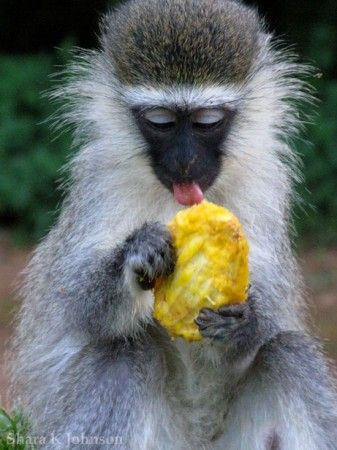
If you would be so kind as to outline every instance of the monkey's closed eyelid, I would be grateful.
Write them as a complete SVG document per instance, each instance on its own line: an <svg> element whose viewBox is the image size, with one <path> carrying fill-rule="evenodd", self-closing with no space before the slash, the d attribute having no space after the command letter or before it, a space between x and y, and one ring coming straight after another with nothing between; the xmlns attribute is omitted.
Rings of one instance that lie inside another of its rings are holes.
<svg viewBox="0 0 337 450"><path fill-rule="evenodd" d="M210 125L215 124L220 122L224 119L226 115L226 111L222 109L218 109L212 108L208 109L204 108L206 109L201 109L193 113L191 117L193 123L204 125Z"/></svg>
<svg viewBox="0 0 337 450"><path fill-rule="evenodd" d="M150 122L154 124L159 124L157 125L172 123L176 122L176 115L171 111L167 109L161 108L154 108L156 109L151 109L146 111L143 113L143 117Z"/></svg>

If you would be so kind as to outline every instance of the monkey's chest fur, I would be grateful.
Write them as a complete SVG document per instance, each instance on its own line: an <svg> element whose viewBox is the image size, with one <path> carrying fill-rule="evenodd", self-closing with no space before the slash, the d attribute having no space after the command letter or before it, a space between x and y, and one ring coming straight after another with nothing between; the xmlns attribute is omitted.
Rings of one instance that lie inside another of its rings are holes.
<svg viewBox="0 0 337 450"><path fill-rule="evenodd" d="M185 439L185 448L196 448L195 444L204 448L212 447L212 443L223 433L225 419L231 398L237 384L237 377L233 377L233 373L227 373L223 366L218 359L220 353L217 348L203 342L190 343L180 338L171 343L157 336L156 341L152 340L153 350L153 360L151 366L157 368L155 375L147 373L147 388L161 403L161 410L163 415L155 426L166 430L161 429L159 433L169 434L173 433L182 434L182 443ZM153 385L157 391L151 392ZM157 413L153 420L159 419ZM152 352L147 352L148 357Z"/></svg>

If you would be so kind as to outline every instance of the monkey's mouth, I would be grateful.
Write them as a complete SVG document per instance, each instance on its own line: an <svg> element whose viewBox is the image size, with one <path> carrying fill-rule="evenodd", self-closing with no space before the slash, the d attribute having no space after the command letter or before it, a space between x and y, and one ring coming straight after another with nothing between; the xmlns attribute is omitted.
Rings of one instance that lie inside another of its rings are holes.
<svg viewBox="0 0 337 450"><path fill-rule="evenodd" d="M187 183L181 184L173 183L173 192L175 200L182 205L186 206L190 206L201 203L204 199L204 195L203 191L198 183L195 182L191 183Z"/></svg>
<svg viewBox="0 0 337 450"><path fill-rule="evenodd" d="M206 191L212 186L219 173L218 167L214 170L202 174L198 173L193 176L185 177L170 173L167 169L164 171L162 166L154 166L154 171L158 179L172 194L178 203L184 206L190 206L201 203L205 196Z"/></svg>

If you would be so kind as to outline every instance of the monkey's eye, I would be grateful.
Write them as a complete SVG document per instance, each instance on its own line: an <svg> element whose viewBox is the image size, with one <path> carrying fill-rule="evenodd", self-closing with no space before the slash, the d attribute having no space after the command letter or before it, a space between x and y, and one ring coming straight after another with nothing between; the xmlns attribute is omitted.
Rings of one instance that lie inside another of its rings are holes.
<svg viewBox="0 0 337 450"><path fill-rule="evenodd" d="M171 111L167 109L161 108L154 108L156 109L151 109L145 112L143 115L148 124L155 128L159 129L166 130L173 128L176 124L176 118L175 114Z"/></svg>
<svg viewBox="0 0 337 450"><path fill-rule="evenodd" d="M216 127L221 124L224 120L226 116L226 112L224 109L220 109L212 108L208 109L204 108L206 109L201 109L193 113L191 117L192 123L194 127L203 130L208 130Z"/></svg>

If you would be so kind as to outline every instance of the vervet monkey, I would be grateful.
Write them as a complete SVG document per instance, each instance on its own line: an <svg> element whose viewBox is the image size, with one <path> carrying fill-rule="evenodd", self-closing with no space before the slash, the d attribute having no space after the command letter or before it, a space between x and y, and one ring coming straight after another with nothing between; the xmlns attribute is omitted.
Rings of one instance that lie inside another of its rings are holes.
<svg viewBox="0 0 337 450"><path fill-rule="evenodd" d="M74 127L75 143L81 147L71 162L71 178L58 222L37 249L28 268L16 341L18 356L13 370L18 400L29 414L33 435L46 436L45 449L86 448L105 449L112 443L126 450L178 450L213 449L236 450L324 450L337 448L336 394L318 343L308 336L297 265L291 250L289 233L293 183L298 174L295 157L288 141L300 125L295 103L307 96L306 87L297 76L305 71L288 52L276 47L256 11L234 0L131 0L103 17L99 50L80 53L71 67L67 81L53 96L67 101L62 120ZM156 278L173 272L176 256L165 224L181 209L206 199L230 209L241 220L250 245L250 294L246 304L225 307L218 311L202 310L196 322L204 338L201 342L171 341L167 333L152 317L153 299L151 288Z"/></svg>

